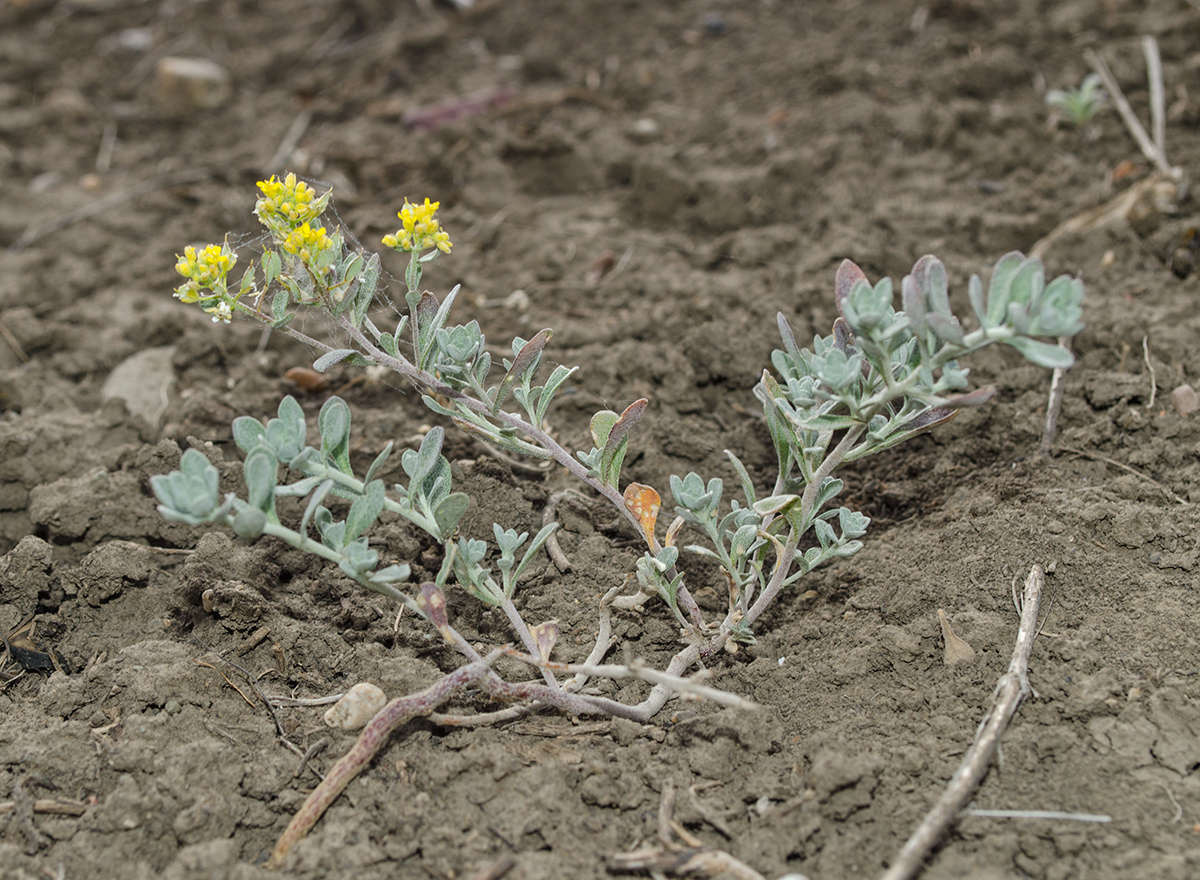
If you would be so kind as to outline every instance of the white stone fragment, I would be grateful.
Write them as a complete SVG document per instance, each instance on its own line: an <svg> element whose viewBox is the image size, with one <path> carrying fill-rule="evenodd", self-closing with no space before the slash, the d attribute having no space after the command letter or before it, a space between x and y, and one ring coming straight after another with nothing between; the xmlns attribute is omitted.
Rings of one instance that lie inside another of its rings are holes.
<svg viewBox="0 0 1200 880"><path fill-rule="evenodd" d="M341 699L324 713L324 722L331 727L344 730L358 730L364 727L384 706L387 702L386 694L374 684L363 682L352 686Z"/></svg>
<svg viewBox="0 0 1200 880"><path fill-rule="evenodd" d="M192 112L214 108L223 104L229 99L232 90L229 73L222 67L208 59L173 57L160 59L156 68L157 99L162 109L173 115L186 115Z"/></svg>

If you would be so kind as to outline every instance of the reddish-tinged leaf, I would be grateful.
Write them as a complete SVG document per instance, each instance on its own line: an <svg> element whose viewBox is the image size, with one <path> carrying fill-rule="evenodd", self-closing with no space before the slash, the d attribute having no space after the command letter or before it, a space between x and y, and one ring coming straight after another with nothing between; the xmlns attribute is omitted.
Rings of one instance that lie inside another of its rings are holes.
<svg viewBox="0 0 1200 880"><path fill-rule="evenodd" d="M996 386L986 386L967 393L946 399L943 408L955 410L959 408L977 406L988 403L996 394Z"/></svg>
<svg viewBox="0 0 1200 880"><path fill-rule="evenodd" d="M642 398L629 405L613 425L609 432L605 446L605 455L611 455L620 443L640 420L648 406L648 400Z"/></svg>
<svg viewBox="0 0 1200 880"><path fill-rule="evenodd" d="M934 408L913 419L905 433L906 438L928 431L946 422L958 415L958 409Z"/></svg>
<svg viewBox="0 0 1200 880"><path fill-rule="evenodd" d="M838 268L835 280L835 301L839 312L844 315L843 304L848 297L855 284L859 281L868 282L867 277L860 267L848 259L845 259Z"/></svg>

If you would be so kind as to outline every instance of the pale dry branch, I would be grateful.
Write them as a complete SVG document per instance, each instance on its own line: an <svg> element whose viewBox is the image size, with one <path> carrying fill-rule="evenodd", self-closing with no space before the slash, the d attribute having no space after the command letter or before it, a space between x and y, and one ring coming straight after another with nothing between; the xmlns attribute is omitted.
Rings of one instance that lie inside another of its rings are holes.
<svg viewBox="0 0 1200 880"><path fill-rule="evenodd" d="M742 697L696 682L697 676L686 678L653 669L637 659L627 665L611 664L582 664L562 663L540 660L511 649L505 653L523 662L536 667L562 673L607 678L616 680L634 678L671 690L685 697L708 700L728 707L751 710L758 708L757 704Z"/></svg>
<svg viewBox="0 0 1200 880"><path fill-rule="evenodd" d="M1085 57L1104 85L1128 130L1147 159L1151 161L1162 175L1177 181L1182 180L1182 171L1179 167L1170 165L1164 151L1147 133L1132 108L1103 57L1097 51L1085 50ZM1161 103L1163 90L1161 64L1156 66L1151 63L1150 50L1147 50L1148 73L1151 95L1157 94ZM1153 45L1153 56L1157 58L1157 46L1152 37L1144 39ZM1163 111L1152 109L1152 119Z"/></svg>
<svg viewBox="0 0 1200 880"><path fill-rule="evenodd" d="M1065 380L1066 368L1054 368L1047 405L1047 416L1040 450L1041 454L1048 456L1052 453L1057 435L1058 423L1061 412L1065 391ZM1058 343L1069 349L1071 341L1069 337L1059 337Z"/></svg>
<svg viewBox="0 0 1200 880"><path fill-rule="evenodd" d="M675 795L674 787L670 780L665 780L658 813L658 829L659 845L645 847L629 852L608 856L607 861L610 870L618 872L646 871L654 875L730 877L740 880L767 880L764 876L726 852L708 847L673 818Z"/></svg>
<svg viewBox="0 0 1200 880"><path fill-rule="evenodd" d="M941 797L904 846L881 880L909 880L919 873L927 857L955 823L986 775L998 751L1004 732L1024 697L1029 693L1028 668L1034 640L1036 636L1040 603L1044 581L1044 569L1035 563L1025 583L1020 624L1009 669L999 681L991 709L980 726L974 741Z"/></svg>

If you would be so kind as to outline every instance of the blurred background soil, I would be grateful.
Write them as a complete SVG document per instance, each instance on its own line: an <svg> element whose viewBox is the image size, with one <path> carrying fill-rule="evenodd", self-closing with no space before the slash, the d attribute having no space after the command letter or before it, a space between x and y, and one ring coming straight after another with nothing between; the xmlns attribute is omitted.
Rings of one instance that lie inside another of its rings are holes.
<svg viewBox="0 0 1200 880"><path fill-rule="evenodd" d="M7 0L0 10L0 554L0 632L36 653L0 668L0 877L264 877L264 855L316 779L353 741L324 727L317 707L267 711L257 693L317 698L369 679L393 696L423 688L457 661L425 628L316 560L266 539L251 545L160 520L147 481L196 446L218 464L228 491L239 485L232 418L273 414L282 395L296 393L310 417L336 392L354 409L354 460L364 468L389 440L413 446L433 419L415 394L382 376L334 367L327 389L306 393L284 377L314 354L247 325L222 326L171 298L177 252L225 237L253 257L255 180L290 169L333 192L341 223L370 249L392 229L402 200L437 199L456 248L424 277L435 293L462 284L454 321L480 320L494 347L552 326L549 360L583 367L549 418L564 444L587 448L590 414L649 397L624 474L667 492L669 474L733 477L722 450L733 449L765 485L774 457L751 389L769 360L781 311L802 340L830 331L833 273L843 257L897 281L924 252L945 260L960 314L968 276L1137 185L1152 172L1111 108L1081 130L1051 120L1044 92L1080 83L1088 48L1104 53L1141 117L1149 116L1141 36L1156 36L1164 59L1167 156L1191 174L1200 158L1200 9L1182 0L817 0L813 2L484 0L468 10L420 1ZM978 356L971 379L999 388L995 403L845 473L849 503L875 520L862 553L815 573L760 621L757 645L715 663L712 683L762 704L753 714L674 701L649 725L543 714L493 729L449 730L423 721L404 728L286 863L285 877L464 878L511 858L513 878L602 878L608 856L653 842L664 784L679 792L676 816L695 834L773 878L790 871L819 879L878 875L941 791L971 739L1010 656L1017 623L1009 586L1037 563L1053 568L1030 677L1036 693L1020 710L976 807L1108 814L1110 824L964 818L927 868L926 878L1192 877L1200 873L1200 595L1200 415L1181 403L1200 375L1196 202L1166 198L1055 240L1044 255L1049 274L1080 273L1089 287L1055 455L1038 456L1049 377L1007 349ZM638 540L604 505L584 499L559 509L570 574L539 561L519 595L529 621L560 620L559 660L581 660L594 637L596 600L633 570ZM448 435L457 483L476 499L464 531L535 527L564 477L513 470L461 435ZM616 652L663 662L678 646L670 617L654 607L618 619ZM379 528L380 551L427 576L441 561L414 532L394 521ZM508 642L505 623L452 590L453 619L474 642ZM199 92L179 92L161 72L179 57L216 67ZM972 664L945 667L938 608L977 652ZM713 611L725 600L715 570L687 562L692 591ZM28 812L30 802L59 798L80 804L66 813ZM303 750L328 741L304 769L279 734ZM642 686L615 684L609 694L636 702Z"/></svg>

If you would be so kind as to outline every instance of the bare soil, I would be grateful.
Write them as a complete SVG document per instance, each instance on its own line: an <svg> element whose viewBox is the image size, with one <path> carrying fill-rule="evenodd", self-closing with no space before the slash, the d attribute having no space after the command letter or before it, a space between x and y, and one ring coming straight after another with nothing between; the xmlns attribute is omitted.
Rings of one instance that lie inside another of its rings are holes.
<svg viewBox="0 0 1200 880"><path fill-rule="evenodd" d="M0 6L0 562L0 634L34 621L22 667L10 653L0 674L0 877L251 878L308 789L353 740L323 726L318 708L279 709L282 731L303 750L328 742L302 769L256 692L316 698L370 680L394 696L424 687L457 661L423 626L313 559L267 539L251 544L162 521L147 484L193 445L218 462L229 490L239 483L231 419L272 414L283 394L297 393L310 416L336 391L353 406L355 458L363 467L390 439L409 445L433 419L413 393L340 366L327 390L304 394L283 375L313 360L304 348L246 325L220 326L172 299L174 254L229 232L251 252L253 186L300 117L286 167L333 187L340 218L369 247L391 229L402 198L438 198L457 248L425 276L436 292L463 284L455 319L479 319L494 344L552 326L551 360L583 367L551 422L566 444L585 447L590 413L650 398L625 474L665 492L670 474L732 475L722 451L732 448L765 482L774 457L751 390L776 344L775 313L785 313L800 338L830 331L832 274L843 257L898 280L924 252L943 258L963 312L967 277L1134 185L1151 171L1111 109L1084 130L1050 125L1043 92L1082 80L1087 47L1104 52L1143 119L1149 103L1139 37L1157 36L1165 65L1168 156L1188 170L1200 162L1200 11L1179 0L680 2L490 0L467 13L415 1L1 2ZM1047 617L1032 658L1033 697L1021 708L976 807L1106 814L1110 824L964 817L927 867L926 878L1200 876L1200 413L1182 417L1169 394L1200 377L1200 276L1185 270L1197 205L1185 200L1171 213L1148 206L1052 244L1047 271L1081 273L1089 288L1055 456L1038 456L1049 377L1008 350L983 353L971 378L999 388L995 403L846 473L850 502L875 520L861 554L815 573L758 625L758 644L716 663L712 683L762 704L752 714L675 701L650 725L544 714L496 728L450 730L422 721L402 729L279 872L294 878L463 878L511 857L511 878L604 878L607 857L653 841L662 788L672 782L684 826L770 877L799 872L815 880L879 874L939 794L971 740L1010 654L1017 624L1009 586L1036 562L1050 567ZM632 571L638 541L609 508L589 498L561 509L569 575L540 562L520 592L529 619L561 621L560 659L581 659L594 634L596 599ZM483 537L493 522L532 528L566 477L517 471L453 434L456 479L476 500L463 529ZM211 59L230 73L232 97L217 109L179 113L156 97L155 63L166 55ZM661 661L679 635L660 607L619 618L620 653ZM409 529L386 523L380 549L426 576L439 561ZM504 623L452 590L454 620L479 643L508 642ZM973 664L945 667L938 608L977 652ZM475 95L475 112L416 128L411 110ZM715 609L724 600L714 570L688 563L693 590ZM28 811L31 800L81 801L81 816ZM619 685L612 695L636 700L641 685Z"/></svg>

